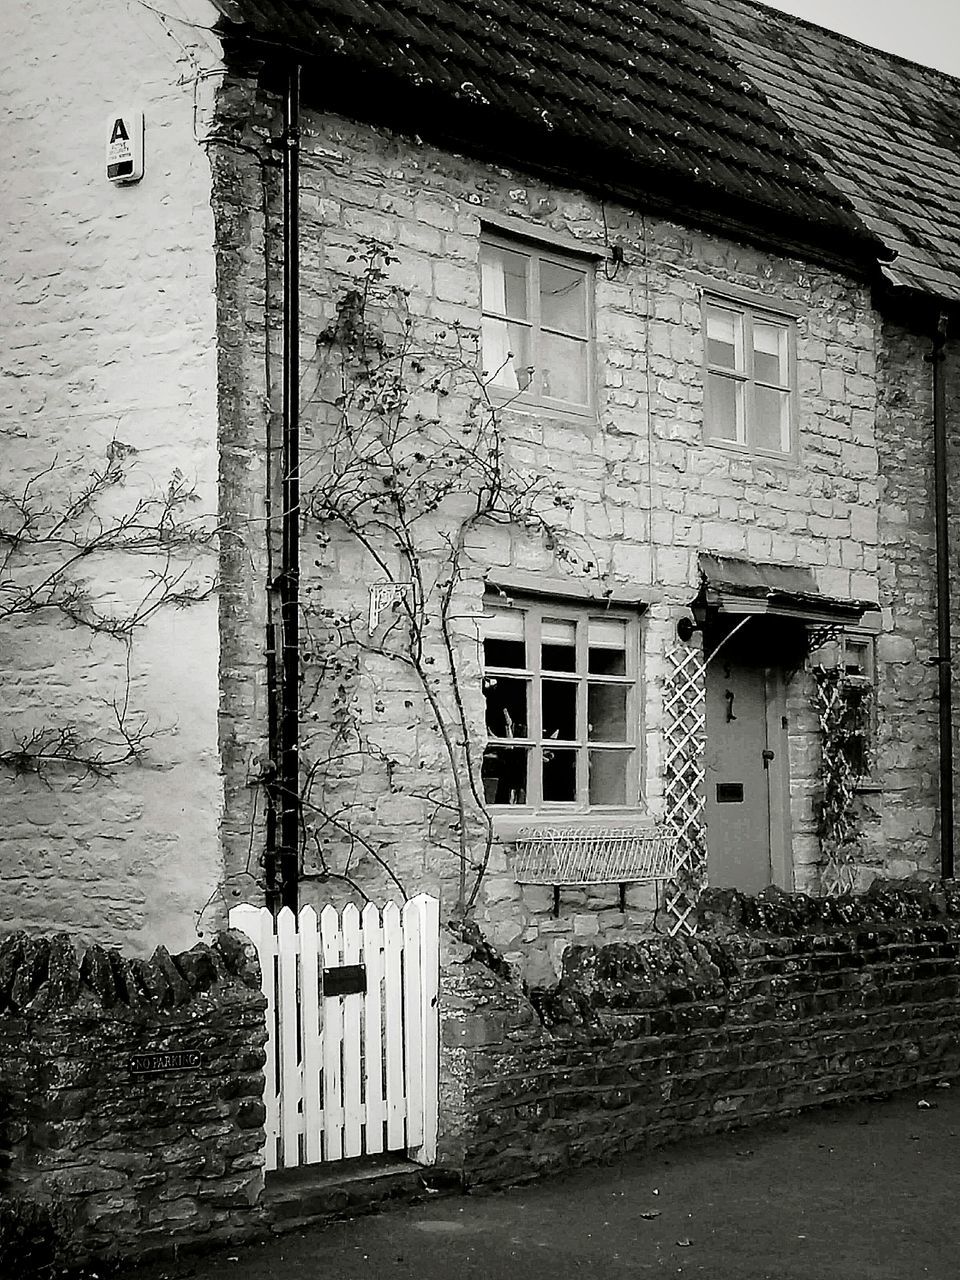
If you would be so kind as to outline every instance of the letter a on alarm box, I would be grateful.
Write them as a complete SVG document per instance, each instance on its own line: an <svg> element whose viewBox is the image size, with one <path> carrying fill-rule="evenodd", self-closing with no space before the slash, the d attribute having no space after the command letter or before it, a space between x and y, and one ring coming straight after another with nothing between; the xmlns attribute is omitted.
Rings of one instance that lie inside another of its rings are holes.
<svg viewBox="0 0 960 1280"><path fill-rule="evenodd" d="M143 142L144 120L143 113L135 111L117 111L108 115L106 123L106 177L114 183L130 183L138 181L143 176Z"/></svg>

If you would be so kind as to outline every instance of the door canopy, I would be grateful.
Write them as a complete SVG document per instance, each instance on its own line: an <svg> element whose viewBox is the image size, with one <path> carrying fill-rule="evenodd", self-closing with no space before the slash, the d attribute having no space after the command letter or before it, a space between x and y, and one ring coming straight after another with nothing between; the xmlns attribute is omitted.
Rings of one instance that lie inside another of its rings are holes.
<svg viewBox="0 0 960 1280"><path fill-rule="evenodd" d="M799 566L765 564L701 553L699 557L701 580L700 592L690 606L700 626L710 616L742 617L757 615L787 619L814 627L849 627L861 625L865 613L879 611L879 605L869 601L840 599L820 594L812 569Z"/></svg>

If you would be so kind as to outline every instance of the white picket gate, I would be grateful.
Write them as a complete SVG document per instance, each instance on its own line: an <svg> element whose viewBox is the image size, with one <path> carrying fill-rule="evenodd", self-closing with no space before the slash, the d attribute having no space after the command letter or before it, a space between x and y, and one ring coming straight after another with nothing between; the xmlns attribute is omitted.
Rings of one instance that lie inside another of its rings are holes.
<svg viewBox="0 0 960 1280"><path fill-rule="evenodd" d="M438 1092L438 997L439 903L424 893L402 905L345 907L341 915L329 904L319 913L305 906L297 917L286 907L274 918L268 909L244 905L230 910L230 925L244 932L257 946L266 1001L266 1166L267 1170L402 1150L421 1164L433 1163L436 1153ZM362 987L347 994L328 994L343 987Z"/></svg>

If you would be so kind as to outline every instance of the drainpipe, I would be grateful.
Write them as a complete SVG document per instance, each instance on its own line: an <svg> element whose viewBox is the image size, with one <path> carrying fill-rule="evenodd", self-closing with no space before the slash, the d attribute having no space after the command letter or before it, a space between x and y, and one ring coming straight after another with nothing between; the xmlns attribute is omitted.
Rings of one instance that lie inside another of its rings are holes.
<svg viewBox="0 0 960 1280"><path fill-rule="evenodd" d="M948 490L945 389L945 353L947 333L947 317L940 313L930 359L933 373L935 522L936 536L937 578L939 734L940 858L942 878L951 878L954 872L953 833L954 829L952 687L948 518Z"/></svg>
<svg viewBox="0 0 960 1280"><path fill-rule="evenodd" d="M279 736L280 828L280 905L297 911L301 817L299 801L300 781L299 685L300 681L299 640L300 512L299 406L300 390L299 367L299 153L300 139L299 114L300 68L296 63L289 69L284 104L283 165L283 239L284 273L283 305L282 470L282 543L280 583L281 652Z"/></svg>

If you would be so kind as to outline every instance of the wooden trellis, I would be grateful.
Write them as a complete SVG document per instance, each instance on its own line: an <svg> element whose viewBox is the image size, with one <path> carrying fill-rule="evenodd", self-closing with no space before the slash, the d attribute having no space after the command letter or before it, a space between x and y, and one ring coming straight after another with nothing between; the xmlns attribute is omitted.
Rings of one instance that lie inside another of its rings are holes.
<svg viewBox="0 0 960 1280"><path fill-rule="evenodd" d="M667 653L669 671L664 689L665 748L664 771L665 819L679 837L678 869L674 878L665 885L664 902L670 936L693 933L696 927L695 908L697 895L706 878L706 848L703 821L704 802L705 666L702 653L697 649L678 644Z"/></svg>
<svg viewBox="0 0 960 1280"><path fill-rule="evenodd" d="M862 716L869 716L869 690L862 687L863 681L856 681L858 696L854 704L849 693L856 679L847 678L841 668L816 667L814 671L817 710L821 739L821 761L822 791L820 803L820 835L823 864L821 875L821 891L826 896L837 896L855 891L858 847L854 806L857 778L851 758L851 742L863 738Z"/></svg>

